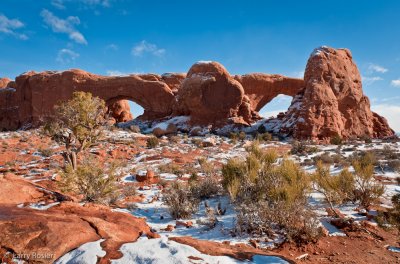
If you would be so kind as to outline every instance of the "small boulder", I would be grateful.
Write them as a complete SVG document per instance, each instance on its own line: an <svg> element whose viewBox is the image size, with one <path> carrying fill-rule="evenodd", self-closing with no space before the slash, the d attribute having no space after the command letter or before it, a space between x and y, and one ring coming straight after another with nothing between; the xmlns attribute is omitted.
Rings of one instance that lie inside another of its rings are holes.
<svg viewBox="0 0 400 264"><path fill-rule="evenodd" d="M160 137L171 134L176 134L177 132L177 128L175 124L171 123L169 123L166 128L161 127L163 126L158 126L154 128L152 132L154 136L159 137Z"/></svg>

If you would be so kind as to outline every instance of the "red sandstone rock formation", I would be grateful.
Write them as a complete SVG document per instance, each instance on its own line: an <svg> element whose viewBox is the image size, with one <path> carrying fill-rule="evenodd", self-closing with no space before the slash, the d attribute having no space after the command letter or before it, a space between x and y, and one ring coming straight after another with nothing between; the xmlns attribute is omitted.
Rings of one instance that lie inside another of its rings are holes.
<svg viewBox="0 0 400 264"><path fill-rule="evenodd" d="M141 105L144 109L143 119L154 119L167 116L172 113L172 107L175 102L175 98L172 91L159 75L147 74L149 75L134 75L119 77L108 77L92 74L79 70L71 70L62 72L44 72L40 73L30 72L24 74L17 77L15 85L16 91L0 91L0 128L5 129L15 129L30 123L35 125L42 117L52 113L54 105L61 101L70 99L73 92L79 90L89 92L103 99L108 103L123 99L129 99Z"/></svg>
<svg viewBox="0 0 400 264"><path fill-rule="evenodd" d="M193 65L187 74L165 74L161 76L154 74L144 74L121 77L106 77L92 74L79 70L73 70L62 72L46 72L38 73L30 72L17 77L16 82L10 82L6 85L16 89L0 89L0 129L17 129L28 123L36 124L44 116L51 114L54 105L60 101L69 99L74 91L80 90L89 92L107 101L117 122L127 121L131 118L123 101L115 106L114 103L124 99L130 99L142 106L145 110L142 119L152 120L181 115L190 116L190 125L202 125L220 127L230 124L249 125L260 119L258 111L275 97L282 93L294 97L292 104L286 114L280 115L278 119L269 120L266 124L267 129L276 133L301 138L326 140L333 136L338 135L345 138L355 136L385 137L395 135L384 118L375 113L371 112L368 98L363 94L360 75L349 51L344 49L335 49L324 47L314 51L307 64L304 80L286 77L280 75L252 74L231 76L223 66L216 62L200 62Z"/></svg>
<svg viewBox="0 0 400 264"><path fill-rule="evenodd" d="M346 49L335 49L327 47L322 47L315 50L311 55L308 61L305 73L305 89L296 95L285 116L280 120L272 120L266 123L266 127L274 132L284 134L291 135L296 138L309 139L327 140L332 137L338 135L344 138L358 136L380 137L378 138L393 136L394 132L389 126L384 118L375 113L371 112L369 99L363 94L360 74L353 60L350 51Z"/></svg>
<svg viewBox="0 0 400 264"><path fill-rule="evenodd" d="M304 81L301 79L287 77L280 75L273 75L258 73L254 73L254 74L236 75L233 77L240 82L244 89L245 93L248 97L250 101L251 109L257 112L263 107L280 94L282 94L294 97L298 93L304 88Z"/></svg>
<svg viewBox="0 0 400 264"><path fill-rule="evenodd" d="M127 100L119 100L108 104L108 111L112 118L114 118L117 123L121 122L125 122L129 121L133 119L133 115L130 111L129 101Z"/></svg>
<svg viewBox="0 0 400 264"><path fill-rule="evenodd" d="M0 78L0 89L3 88L7 87L7 85L12 81L8 78Z"/></svg>
<svg viewBox="0 0 400 264"><path fill-rule="evenodd" d="M239 82L232 78L225 68L220 64L216 62L198 62L191 67L178 92L178 107L176 115L190 115L192 124L203 124L201 125L213 124L219 126L226 124L229 118L236 123L240 123L247 124L251 123L251 113L249 104L242 104L249 100L245 98L244 90L242 86Z"/></svg>

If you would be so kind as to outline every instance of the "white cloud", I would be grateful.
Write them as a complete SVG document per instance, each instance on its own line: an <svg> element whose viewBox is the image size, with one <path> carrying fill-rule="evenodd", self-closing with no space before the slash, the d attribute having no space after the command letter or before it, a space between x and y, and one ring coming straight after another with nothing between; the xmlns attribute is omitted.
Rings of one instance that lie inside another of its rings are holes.
<svg viewBox="0 0 400 264"><path fill-rule="evenodd" d="M81 55L69 49L62 49L58 52L57 56L56 61L64 64L68 64L75 61L75 60Z"/></svg>
<svg viewBox="0 0 400 264"><path fill-rule="evenodd" d="M137 44L132 48L131 52L133 56L139 57L146 53L147 53L151 54L155 56L162 57L165 53L165 49L159 48L155 44L149 43L144 40L141 41L141 42Z"/></svg>
<svg viewBox="0 0 400 264"><path fill-rule="evenodd" d="M375 105L372 105L371 108L373 111L381 115L387 119L390 127L396 131L396 132L400 132L400 118L399 120L400 112L400 106L396 105L386 104L379 104Z"/></svg>
<svg viewBox="0 0 400 264"><path fill-rule="evenodd" d="M79 3L80 4L87 8L93 8L97 6L108 7L112 6L111 5L110 2L112 1L108 0L52 0L51 3L53 6L59 9L66 9L66 3L71 2Z"/></svg>
<svg viewBox="0 0 400 264"><path fill-rule="evenodd" d="M24 23L17 19L10 19L4 15L2 14L0 14L0 32L10 35L11 35L22 40L27 40L28 38L28 36L27 35L16 32L16 30L17 30L24 27L25 26Z"/></svg>
<svg viewBox="0 0 400 264"><path fill-rule="evenodd" d="M53 6L59 9L64 9L66 8L64 4L65 1L63 0L52 0L51 3Z"/></svg>
<svg viewBox="0 0 400 264"><path fill-rule="evenodd" d="M396 87L400 87L400 79L395 79L397 80L392 80L391 83L392 86Z"/></svg>
<svg viewBox="0 0 400 264"><path fill-rule="evenodd" d="M70 16L65 19L62 19L56 16L48 10L44 9L43 11L42 9L41 15L43 18L44 22L52 28L53 32L61 33L65 33L68 34L69 38L80 44L87 44L87 42L85 38L82 33L75 29L75 26L80 24L80 20L78 17L74 16Z"/></svg>
<svg viewBox="0 0 400 264"><path fill-rule="evenodd" d="M107 70L106 73L108 76L125 76L129 75L129 74L116 70Z"/></svg>
<svg viewBox="0 0 400 264"><path fill-rule="evenodd" d="M384 79L378 76L372 76L370 77L366 76L362 76L362 81L364 85L370 85L377 81L381 81Z"/></svg>
<svg viewBox="0 0 400 264"><path fill-rule="evenodd" d="M381 66L376 64L370 63L368 67L369 72L371 73L375 72L380 73L385 73L389 70Z"/></svg>

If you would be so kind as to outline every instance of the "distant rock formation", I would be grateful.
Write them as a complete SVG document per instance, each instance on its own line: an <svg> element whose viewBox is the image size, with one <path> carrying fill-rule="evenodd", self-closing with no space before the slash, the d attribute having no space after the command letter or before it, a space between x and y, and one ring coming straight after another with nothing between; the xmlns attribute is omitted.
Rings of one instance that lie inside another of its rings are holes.
<svg viewBox="0 0 400 264"><path fill-rule="evenodd" d="M6 88L7 86L11 81L9 78L0 78L0 89L2 88Z"/></svg>
<svg viewBox="0 0 400 264"><path fill-rule="evenodd" d="M114 119L116 123L125 122L132 120L133 120L133 116L130 110L129 101L127 100L117 100L117 101L109 103L108 106L108 112L110 116Z"/></svg>
<svg viewBox="0 0 400 264"><path fill-rule="evenodd" d="M382 138L393 136L394 132L389 126L386 119L371 111L369 101L362 91L361 77L349 50L322 47L315 50L310 57L306 68L304 80L277 75L257 73L233 76L218 62L198 62L191 67L188 73L144 74L115 77L108 77L92 74L79 70L72 70L61 72L24 73L16 78L15 82L1 78L0 85L8 87L0 90L0 129L12 130L28 125L37 126L43 117L52 113L54 105L61 101L70 99L73 92L79 90L89 92L105 100L116 122L124 122L132 118L129 109L129 105L125 100L132 100L144 108L144 113L139 119L152 121L184 115L190 117L189 126L210 126L214 128L220 128L230 124L238 126L249 126L261 118L257 112L279 94L293 96L293 101L287 112L265 122L266 129L275 133L302 139L326 140L337 135L345 138L365 136Z"/></svg>
<svg viewBox="0 0 400 264"><path fill-rule="evenodd" d="M266 124L267 130L271 130L278 134L290 135L296 138L303 139L312 139L325 140L338 135L344 138L364 136L375 138L379 138L393 136L394 132L389 126L386 119L371 111L369 99L363 93L360 73L352 59L351 52L347 49L335 49L327 47L321 47L314 50L308 61L304 77L305 89L298 93L294 98L291 105L283 118L269 120Z"/></svg>
<svg viewBox="0 0 400 264"><path fill-rule="evenodd" d="M222 65L216 62L198 62L191 67L178 92L176 115L187 115L191 117L190 123L198 125L205 125L212 124L216 126L221 126L226 125L230 120L234 123L248 125L252 122L250 106L247 103L249 99L245 96L243 86L232 77Z"/></svg>

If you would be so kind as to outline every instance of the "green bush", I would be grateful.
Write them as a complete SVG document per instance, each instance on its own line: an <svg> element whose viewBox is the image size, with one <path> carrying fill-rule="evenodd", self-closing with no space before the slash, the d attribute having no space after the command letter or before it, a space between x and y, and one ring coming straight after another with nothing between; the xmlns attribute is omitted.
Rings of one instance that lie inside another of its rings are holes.
<svg viewBox="0 0 400 264"><path fill-rule="evenodd" d="M154 148L158 146L159 144L159 139L156 137L152 136L148 138L146 142L146 146L149 148Z"/></svg>

